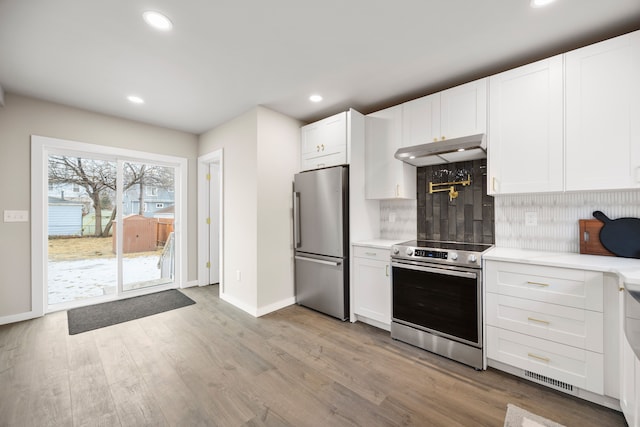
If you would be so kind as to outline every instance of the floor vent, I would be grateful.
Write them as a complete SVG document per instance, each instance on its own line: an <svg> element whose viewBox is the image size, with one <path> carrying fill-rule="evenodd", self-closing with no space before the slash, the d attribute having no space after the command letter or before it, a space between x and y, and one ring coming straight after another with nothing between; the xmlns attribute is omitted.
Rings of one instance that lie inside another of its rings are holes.
<svg viewBox="0 0 640 427"><path fill-rule="evenodd" d="M526 370L524 372L526 377L530 378L538 382L541 382L550 385L559 389L568 391L573 392L573 387L572 385L549 377Z"/></svg>

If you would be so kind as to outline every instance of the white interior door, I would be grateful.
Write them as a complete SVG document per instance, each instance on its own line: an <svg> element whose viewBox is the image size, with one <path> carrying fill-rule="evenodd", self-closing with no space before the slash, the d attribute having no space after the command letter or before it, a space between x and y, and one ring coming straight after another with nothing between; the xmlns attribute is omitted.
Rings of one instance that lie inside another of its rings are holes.
<svg viewBox="0 0 640 427"><path fill-rule="evenodd" d="M223 188L223 154L221 149L198 157L198 285L203 286L214 284L220 284L220 294L224 293L223 252Z"/></svg>

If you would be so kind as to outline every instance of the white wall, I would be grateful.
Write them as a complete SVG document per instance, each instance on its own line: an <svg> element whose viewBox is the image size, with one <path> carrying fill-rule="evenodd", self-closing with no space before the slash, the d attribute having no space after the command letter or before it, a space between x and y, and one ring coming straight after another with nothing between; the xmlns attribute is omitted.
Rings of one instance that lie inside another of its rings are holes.
<svg viewBox="0 0 640 427"><path fill-rule="evenodd" d="M258 169L258 230L258 315L262 314L294 303L292 213L292 188L293 176L299 170L300 152L300 122L289 117L258 106L258 143L257 147Z"/></svg>
<svg viewBox="0 0 640 427"><path fill-rule="evenodd" d="M204 155L219 149L223 150L223 270L221 298L256 316L261 315L294 302L291 223L291 182L299 164L300 122L262 107L256 107L248 112L200 136L199 154ZM238 281L238 271L241 277Z"/></svg>
<svg viewBox="0 0 640 427"><path fill-rule="evenodd" d="M197 135L144 124L72 108L49 102L7 93L5 97L5 106L0 109L0 182L2 186L0 197L0 211L17 209L30 211L30 136L34 134L76 141L184 157L189 160L189 183L187 228L188 234L188 281L196 280L196 229L192 225L196 223L196 175ZM0 222L0 319L29 312L31 307L30 223L8 223Z"/></svg>
<svg viewBox="0 0 640 427"><path fill-rule="evenodd" d="M229 302L250 313L254 312L257 302L257 118L257 108L252 110L220 126L201 135L199 139L199 155L203 155L219 149L223 149L223 238L224 264L222 269L223 273L220 297Z"/></svg>

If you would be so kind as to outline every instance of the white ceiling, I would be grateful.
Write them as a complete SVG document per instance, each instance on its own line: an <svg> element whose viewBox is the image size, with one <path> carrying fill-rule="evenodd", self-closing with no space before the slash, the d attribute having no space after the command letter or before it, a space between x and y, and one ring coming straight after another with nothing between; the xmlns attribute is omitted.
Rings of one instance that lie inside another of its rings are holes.
<svg viewBox="0 0 640 427"><path fill-rule="evenodd" d="M308 123L350 107L366 113L550 55L636 29L640 29L640 0L560 0L544 9L532 9L526 0L105 0L0 0L0 86L8 93L22 94L75 107L200 134L260 104ZM143 10L160 10L172 20L175 29L167 34L149 28L141 18ZM132 93L146 99L143 105L132 105L125 98ZM322 93L324 101L316 105L307 100L311 93Z"/></svg>

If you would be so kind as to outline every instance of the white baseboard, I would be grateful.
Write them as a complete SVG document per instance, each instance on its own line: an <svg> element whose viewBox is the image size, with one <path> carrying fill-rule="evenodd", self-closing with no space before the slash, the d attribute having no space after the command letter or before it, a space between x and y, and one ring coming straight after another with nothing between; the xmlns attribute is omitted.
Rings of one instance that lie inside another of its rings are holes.
<svg viewBox="0 0 640 427"><path fill-rule="evenodd" d="M196 280L191 280L193 281L188 281L182 286L180 287L184 289L185 288L194 287L198 286L198 281Z"/></svg>
<svg viewBox="0 0 640 427"><path fill-rule="evenodd" d="M39 316L32 311L28 312L12 315L0 317L0 325L1 325L18 322L35 318Z"/></svg>
<svg viewBox="0 0 640 427"><path fill-rule="evenodd" d="M263 307L258 308L250 305L245 302L238 299L225 294L220 293L220 299L221 299L250 314L255 317L259 317L278 310L291 305L295 304L295 297L291 297L268 305Z"/></svg>
<svg viewBox="0 0 640 427"><path fill-rule="evenodd" d="M291 297L268 305L263 307L258 308L257 313L257 317L259 317L267 314L281 309L289 306L295 304L295 297Z"/></svg>
<svg viewBox="0 0 640 427"><path fill-rule="evenodd" d="M257 310L255 306L252 306L236 298L232 297L227 294L220 293L220 299L231 304L232 305L242 310L255 317L257 317Z"/></svg>

